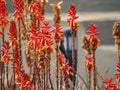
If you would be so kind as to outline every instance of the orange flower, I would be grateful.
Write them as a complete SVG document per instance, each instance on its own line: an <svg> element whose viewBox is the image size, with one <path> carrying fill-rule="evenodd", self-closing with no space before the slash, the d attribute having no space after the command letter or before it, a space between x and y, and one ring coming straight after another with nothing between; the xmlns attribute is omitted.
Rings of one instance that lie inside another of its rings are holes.
<svg viewBox="0 0 120 90"><path fill-rule="evenodd" d="M87 56L85 56L86 61L85 59L85 61L89 71L90 70L91 70L93 66L93 58L89 55Z"/></svg>
<svg viewBox="0 0 120 90"><path fill-rule="evenodd" d="M68 25L71 29L71 30L75 31L78 30L79 26L79 25L75 20L79 17L77 16L76 15L76 9L74 4L70 4L70 9L69 7L68 14L69 18L67 19Z"/></svg>
<svg viewBox="0 0 120 90"><path fill-rule="evenodd" d="M66 60L60 68L60 70L62 70L63 71L66 78L67 78L71 75L73 75L72 71L72 67L70 66L69 65L67 61Z"/></svg>
<svg viewBox="0 0 120 90"><path fill-rule="evenodd" d="M53 35L53 36L55 39L55 41L58 41L63 34L63 28L59 25L61 24L55 24L54 27L53 31L52 29Z"/></svg>
<svg viewBox="0 0 120 90"><path fill-rule="evenodd" d="M61 61L61 63L65 61L65 59L64 54L58 54L58 59L60 63Z"/></svg>
<svg viewBox="0 0 120 90"><path fill-rule="evenodd" d="M8 14L7 9L6 11L5 3L7 3L3 0L0 0L0 25L5 28L8 24L8 22L9 22L7 18Z"/></svg>
<svg viewBox="0 0 120 90"><path fill-rule="evenodd" d="M4 35L3 34L0 30L0 36Z"/></svg>
<svg viewBox="0 0 120 90"><path fill-rule="evenodd" d="M19 18L23 18L25 15L25 13L23 7L24 9L24 1L22 0L14 0L14 5L13 6L15 10L15 12L13 14L14 17L17 21Z"/></svg>

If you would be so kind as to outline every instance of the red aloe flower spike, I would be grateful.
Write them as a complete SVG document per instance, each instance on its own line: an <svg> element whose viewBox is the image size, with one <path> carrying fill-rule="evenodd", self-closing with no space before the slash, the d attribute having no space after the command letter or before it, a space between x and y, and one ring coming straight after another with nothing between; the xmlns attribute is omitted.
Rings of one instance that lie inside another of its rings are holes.
<svg viewBox="0 0 120 90"><path fill-rule="evenodd" d="M70 4L70 7L68 11L68 16L72 17L70 18L74 20L78 18L78 16L76 16L76 9L74 4Z"/></svg>
<svg viewBox="0 0 120 90"><path fill-rule="evenodd" d="M117 71L115 75L116 77L118 82L120 82L120 63L118 63L117 68L116 66Z"/></svg>
<svg viewBox="0 0 120 90"><path fill-rule="evenodd" d="M53 31L52 29L53 35L53 36L57 42L58 42L58 41L63 34L63 28L59 25L61 24L55 24L54 27Z"/></svg>
<svg viewBox="0 0 120 90"><path fill-rule="evenodd" d="M9 22L7 18L8 14L7 9L6 11L5 2L6 4L5 0L0 0L0 25L5 28L7 26L8 22Z"/></svg>
<svg viewBox="0 0 120 90"><path fill-rule="evenodd" d="M33 12L36 13L41 12L41 7L40 2L37 2L30 4L29 7L30 12L33 13Z"/></svg>
<svg viewBox="0 0 120 90"><path fill-rule="evenodd" d="M9 35L15 37L13 38L17 38L17 32L16 25L15 21L11 21L10 24Z"/></svg>
<svg viewBox="0 0 120 90"><path fill-rule="evenodd" d="M86 60L86 64L88 68L88 70L91 70L93 66L93 59L90 55L86 55L88 56L85 56Z"/></svg>
<svg viewBox="0 0 120 90"><path fill-rule="evenodd" d="M10 43L11 46L12 44L12 47L15 47L18 43L17 39L16 41L17 35L16 25L14 21L11 21L10 23L10 27L8 35L9 35Z"/></svg>
<svg viewBox="0 0 120 90"><path fill-rule="evenodd" d="M97 32L97 26L94 24L90 24L89 26L89 30L87 32L88 35L95 35L96 36L100 34L101 33Z"/></svg>
<svg viewBox="0 0 120 90"><path fill-rule="evenodd" d="M70 4L70 9L69 7L68 14L69 18L67 19L68 25L72 30L73 31L74 31L78 30L79 24L75 21L78 17L77 15L76 17L76 12L75 5L74 4Z"/></svg>
<svg viewBox="0 0 120 90"><path fill-rule="evenodd" d="M8 63L11 59L12 61L12 57L9 55L13 53L10 52L10 48L9 43L8 41L4 41L4 43L1 51L0 52L4 54L3 55L1 58L2 61L6 63Z"/></svg>
<svg viewBox="0 0 120 90"><path fill-rule="evenodd" d="M62 70L63 71L66 78L67 78L71 75L73 75L72 71L72 67L70 66L69 65L67 61L66 60L60 68L60 70Z"/></svg>
<svg viewBox="0 0 120 90"><path fill-rule="evenodd" d="M94 24L90 24L89 26L89 30L87 32L87 38L90 42L92 46L92 48L96 49L96 48L100 43L100 41L97 36L101 33L97 32L97 26Z"/></svg>
<svg viewBox="0 0 120 90"><path fill-rule="evenodd" d="M118 86L114 83L113 84L113 79L111 77L110 79L106 78L103 82L104 82L104 90L120 90L116 87Z"/></svg>
<svg viewBox="0 0 120 90"><path fill-rule="evenodd" d="M15 10L15 12L13 14L14 17L17 21L19 18L23 18L25 16L25 12L23 8L24 8L24 1L22 0L14 0L14 5L13 6Z"/></svg>
<svg viewBox="0 0 120 90"><path fill-rule="evenodd" d="M9 55L10 51L9 48L10 50L9 42L8 41L4 41L4 42L1 52L4 53L8 53Z"/></svg>
<svg viewBox="0 0 120 90"><path fill-rule="evenodd" d="M58 54L58 59L60 63L64 62L66 60L64 56L64 54L60 54L62 53Z"/></svg>
<svg viewBox="0 0 120 90"><path fill-rule="evenodd" d="M51 27L48 22L44 22L42 26L41 27L42 29L46 29L46 30L51 28Z"/></svg>

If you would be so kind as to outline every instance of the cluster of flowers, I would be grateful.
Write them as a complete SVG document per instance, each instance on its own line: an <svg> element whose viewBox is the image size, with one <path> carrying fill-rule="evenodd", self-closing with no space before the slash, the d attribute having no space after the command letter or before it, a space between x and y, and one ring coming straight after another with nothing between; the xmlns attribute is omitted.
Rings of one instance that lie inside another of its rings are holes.
<svg viewBox="0 0 120 90"><path fill-rule="evenodd" d="M5 6L6 3L5 0L0 0L0 26L3 28L5 28L7 25L9 21L7 18L8 14L8 13ZM4 34L2 33L4 32L0 31L0 36Z"/></svg>

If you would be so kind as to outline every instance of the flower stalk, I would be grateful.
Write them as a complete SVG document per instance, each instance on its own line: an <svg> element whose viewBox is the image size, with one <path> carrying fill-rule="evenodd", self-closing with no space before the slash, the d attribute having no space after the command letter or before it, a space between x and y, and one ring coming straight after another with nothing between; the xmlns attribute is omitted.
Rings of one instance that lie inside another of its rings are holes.
<svg viewBox="0 0 120 90"><path fill-rule="evenodd" d="M76 21L76 18L77 20L78 16L76 16L76 9L74 4L70 4L69 11L68 9L68 14L69 18L67 20L69 28L70 26L71 31L69 32L71 32L72 44L72 66L74 74L73 72L73 79L72 77L73 81L73 90L74 90L75 84L75 75L76 73L75 69L76 71L75 66L75 40L74 42L75 33L78 29L79 25Z"/></svg>

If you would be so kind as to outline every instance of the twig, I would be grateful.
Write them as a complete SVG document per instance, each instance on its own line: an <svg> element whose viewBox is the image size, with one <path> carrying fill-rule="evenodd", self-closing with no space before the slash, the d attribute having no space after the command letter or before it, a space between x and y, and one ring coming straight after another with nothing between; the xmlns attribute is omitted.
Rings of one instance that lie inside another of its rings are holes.
<svg viewBox="0 0 120 90"><path fill-rule="evenodd" d="M75 71L73 74L73 90L74 90L75 84L75 72L76 74L75 67L75 49L74 46L75 46L74 42L75 44L74 39L74 35L75 33L72 28L71 32L72 42L72 67L73 71Z"/></svg>
<svg viewBox="0 0 120 90"><path fill-rule="evenodd" d="M88 90L90 90L91 86L91 70L88 70Z"/></svg>
<svg viewBox="0 0 120 90"><path fill-rule="evenodd" d="M58 90L59 86L59 68L58 55L58 42L56 42L56 78L57 90Z"/></svg>
<svg viewBox="0 0 120 90"><path fill-rule="evenodd" d="M95 50L93 48L92 52L93 56L93 90L96 90L96 65L95 54Z"/></svg>

